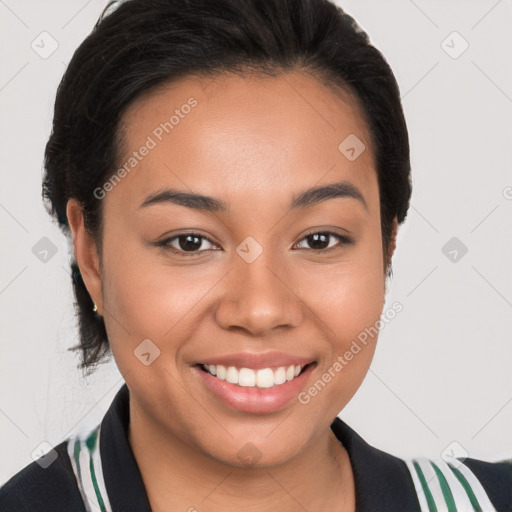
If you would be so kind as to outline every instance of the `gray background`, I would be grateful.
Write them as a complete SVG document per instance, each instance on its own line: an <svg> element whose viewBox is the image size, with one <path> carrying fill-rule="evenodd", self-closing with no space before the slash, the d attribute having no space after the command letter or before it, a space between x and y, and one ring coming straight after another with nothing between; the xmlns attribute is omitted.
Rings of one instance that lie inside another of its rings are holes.
<svg viewBox="0 0 512 512"><path fill-rule="evenodd" d="M456 1L338 1L364 28L391 65L399 82L410 133L414 191L409 217L400 232L385 309L398 300L405 309L382 330L374 362L357 395L339 415L371 444L401 457L418 455L439 456L443 453L493 460L512 456L509 434L512 430L511 341L512 278L509 265L512 260L512 176L510 172L512 131L512 43L511 39L512 3L506 0ZM1 39L0 100L1 107L0 266L0 444L0 483L33 460L31 455L62 441L72 431L98 424L122 381L113 362L86 380L77 369L77 357L66 349L77 342L69 266L70 246L43 208L40 189L43 151L49 133L55 89L74 50L89 32L105 4L105 0L28 1L0 0ZM40 245L48 245L47 237L55 247L41 262Z"/></svg>

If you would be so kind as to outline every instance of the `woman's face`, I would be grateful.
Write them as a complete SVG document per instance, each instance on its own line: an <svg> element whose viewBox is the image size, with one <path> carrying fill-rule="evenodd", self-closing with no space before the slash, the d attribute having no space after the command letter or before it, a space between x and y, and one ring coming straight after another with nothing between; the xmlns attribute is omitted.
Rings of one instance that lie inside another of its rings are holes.
<svg viewBox="0 0 512 512"><path fill-rule="evenodd" d="M117 178L102 189L104 222L101 282L89 276L86 281L104 319L115 360L130 389L133 409L145 422L204 455L234 466L251 460L261 466L273 465L292 458L325 434L334 418L352 398L365 376L374 353L376 337L353 343L366 328L376 325L382 311L385 285L377 177L367 128L354 103L347 102L312 77L292 72L275 78L225 76L209 82L190 77L135 101L123 116L124 142ZM243 386L221 380L222 369L212 366L217 378L200 368L201 363L248 368L239 373L227 369L228 381L242 377ZM269 386L268 378L291 378L293 362L311 363L299 377L270 387L253 387L254 381ZM336 193L310 194L298 200L306 191L339 183ZM214 199L186 199L185 194L208 196Z"/></svg>

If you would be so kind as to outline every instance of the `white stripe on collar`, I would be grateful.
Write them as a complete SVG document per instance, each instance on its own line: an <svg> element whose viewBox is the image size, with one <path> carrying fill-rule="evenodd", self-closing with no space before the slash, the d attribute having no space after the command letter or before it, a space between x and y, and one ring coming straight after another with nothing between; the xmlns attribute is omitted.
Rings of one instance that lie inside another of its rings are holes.
<svg viewBox="0 0 512 512"><path fill-rule="evenodd" d="M434 509L429 503L433 503L438 512L448 512L454 510L462 512L473 512L479 509L472 505L470 495L477 500L480 510L487 512L496 512L484 488L478 479L469 468L460 460L456 458L437 458L417 457L415 458L403 459L410 472L420 505L421 512L428 512ZM452 499L454 503L450 506Z"/></svg>
<svg viewBox="0 0 512 512"><path fill-rule="evenodd" d="M454 509L461 512L472 512L477 509L471 503L470 495L477 500L482 511L489 512L496 512L482 485L470 469L461 460L454 458L438 458L416 457L403 460L409 469L420 506L421 512L430 512L433 502L438 512L448 512ZM67 450L83 502L87 512L112 512L103 475L100 452L100 444L101 424L90 431L78 433L68 439ZM449 506L453 499L452 507Z"/></svg>
<svg viewBox="0 0 512 512"><path fill-rule="evenodd" d="M90 431L78 433L68 439L67 450L75 476L79 490L87 512L112 512L104 480L100 452L100 440L101 424Z"/></svg>

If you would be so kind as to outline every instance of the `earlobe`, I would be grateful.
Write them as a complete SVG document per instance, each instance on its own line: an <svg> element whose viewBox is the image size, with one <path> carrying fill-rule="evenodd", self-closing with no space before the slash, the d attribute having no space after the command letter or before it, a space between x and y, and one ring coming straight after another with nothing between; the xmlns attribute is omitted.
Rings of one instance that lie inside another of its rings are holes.
<svg viewBox="0 0 512 512"><path fill-rule="evenodd" d="M103 303L101 281L101 271L100 260L95 240L85 229L83 213L79 202L75 199L70 199L67 204L66 212L72 235L72 240L74 255L84 282L93 302L97 305L97 313L102 316L102 309Z"/></svg>

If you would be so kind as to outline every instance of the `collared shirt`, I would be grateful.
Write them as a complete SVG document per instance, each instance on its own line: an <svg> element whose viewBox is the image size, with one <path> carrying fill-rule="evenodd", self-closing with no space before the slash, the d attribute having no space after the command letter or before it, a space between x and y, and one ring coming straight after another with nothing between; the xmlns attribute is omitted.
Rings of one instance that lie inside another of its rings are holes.
<svg viewBox="0 0 512 512"><path fill-rule="evenodd" d="M62 442L43 457L25 467L0 488L0 512L110 512L151 512L150 504L138 466L128 440L129 410L129 391L125 383L118 392L99 426L88 433L75 435ZM471 512L512 511L512 466L509 461L491 463L469 458L463 459L452 458L436 459L419 458L401 459L371 446L337 416L330 427L348 452L354 476L357 512Z"/></svg>

